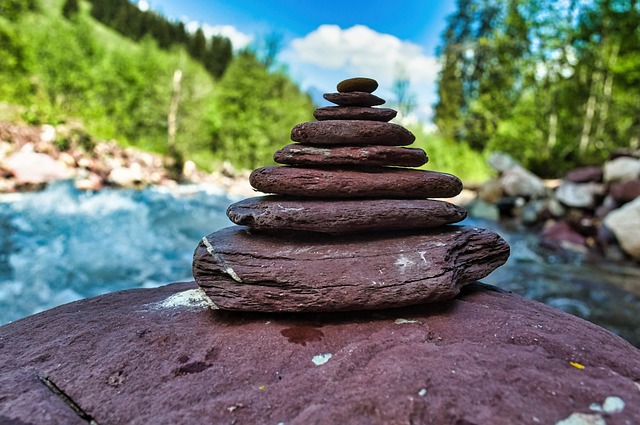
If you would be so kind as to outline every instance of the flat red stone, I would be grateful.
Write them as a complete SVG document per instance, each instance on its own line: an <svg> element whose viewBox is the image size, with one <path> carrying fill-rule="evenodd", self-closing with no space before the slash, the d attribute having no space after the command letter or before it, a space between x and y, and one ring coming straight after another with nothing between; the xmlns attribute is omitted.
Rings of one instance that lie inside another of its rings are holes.
<svg viewBox="0 0 640 425"><path fill-rule="evenodd" d="M227 214L231 221L239 225L245 225L254 229L279 229L302 230L336 234L360 232L372 230L418 229L436 227L461 221L466 217L466 209L447 202L422 199L403 200L389 199L356 199L327 201L314 199L303 199L272 195L268 196L249 198L231 205L227 210Z"/></svg>
<svg viewBox="0 0 640 425"><path fill-rule="evenodd" d="M421 149L384 146L350 146L328 147L311 146L299 144L290 144L275 152L274 157L275 162L282 164L295 165L351 165L374 166L392 166L417 167L425 164L428 160L426 153Z"/></svg>
<svg viewBox="0 0 640 425"><path fill-rule="evenodd" d="M327 93L323 94L324 99L340 106L363 106L368 107L381 105L385 103L385 100L370 93L354 91L356 92L336 93Z"/></svg>
<svg viewBox="0 0 640 425"><path fill-rule="evenodd" d="M325 121L306 122L296 125L291 131L291 140L304 144L321 145L370 145L403 146L412 144L415 140L415 135L402 126L392 123L361 120L327 120Z"/></svg>
<svg viewBox="0 0 640 425"><path fill-rule="evenodd" d="M509 255L509 246L500 236L489 230L463 226L443 226L437 229L385 232L370 232L352 235L328 235L306 232L264 232L250 231L247 227L234 226L217 231L202 239L194 254L193 273L195 280L217 307L226 310L276 312L335 311L377 309L441 301L455 297L464 285L486 276L506 261Z"/></svg>
<svg viewBox="0 0 640 425"><path fill-rule="evenodd" d="M327 120L366 120L387 122L394 118L397 114L397 111L387 108L360 107L352 106L330 106L318 108L313 113L315 118L320 121Z"/></svg>
<svg viewBox="0 0 640 425"><path fill-rule="evenodd" d="M463 189L462 181L453 175L439 172L389 167L373 167L353 169L333 168L310 168L279 166L269 166L254 170L250 176L250 182L253 187L261 192L308 197L343 198L449 198L458 195Z"/></svg>

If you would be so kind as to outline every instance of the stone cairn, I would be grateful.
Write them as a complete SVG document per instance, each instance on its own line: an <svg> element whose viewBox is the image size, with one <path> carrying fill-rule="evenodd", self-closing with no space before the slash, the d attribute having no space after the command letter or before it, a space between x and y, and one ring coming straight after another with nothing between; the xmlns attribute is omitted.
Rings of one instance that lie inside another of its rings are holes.
<svg viewBox="0 0 640 425"><path fill-rule="evenodd" d="M246 199L230 206L226 214L237 225L220 230L203 238L194 254L193 271L196 282L220 310L283 312L311 312L380 309L447 300L456 296L462 286L483 278L505 262L509 254L509 244L489 230L465 226L448 226L464 219L467 211L451 203L429 198L451 198L462 192L462 182L453 175L409 168L423 165L429 160L424 150L402 147L412 144L416 137L402 126L388 122L397 115L393 109L375 107L386 102L372 93L379 84L370 78L352 78L337 84L338 93L325 93L324 98L339 106L321 107L314 111L317 121L298 124L290 132L294 142L277 151L273 159L282 166L268 166L254 170L249 181L255 189L269 195Z"/></svg>

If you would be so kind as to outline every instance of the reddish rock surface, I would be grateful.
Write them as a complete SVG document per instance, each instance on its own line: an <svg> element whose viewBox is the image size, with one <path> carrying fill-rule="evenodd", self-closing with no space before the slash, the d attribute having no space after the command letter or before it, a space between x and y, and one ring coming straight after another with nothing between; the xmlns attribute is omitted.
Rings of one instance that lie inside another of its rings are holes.
<svg viewBox="0 0 640 425"><path fill-rule="evenodd" d="M444 226L436 229L405 231L379 232L337 236L299 232L277 232L261 233L235 226L223 229L204 237L194 253L193 274L198 284L218 307L227 310L256 311L336 311L389 308L445 300L456 296L462 286L484 277L503 264L509 256L509 247L503 239L489 230L463 226Z"/></svg>
<svg viewBox="0 0 640 425"><path fill-rule="evenodd" d="M374 91L378 88L378 84L376 80L370 78L364 77L356 77L343 80L337 84L337 90L342 93L347 92L353 92L358 91L370 93Z"/></svg>
<svg viewBox="0 0 640 425"><path fill-rule="evenodd" d="M314 314L238 314L214 311L186 302L164 302L174 294L191 295L198 302L195 283L179 283L158 288L123 291L73 303L0 327L0 424L86 424L92 419L99 424L265 424L354 423L379 424L554 424L578 412L602 417L608 425L640 424L640 351L620 338L592 324L536 302L472 283L458 298L445 303L374 312ZM600 413L593 410L615 396L625 404L618 413ZM84 413L83 419L42 381L51 383Z"/></svg>
<svg viewBox="0 0 640 425"><path fill-rule="evenodd" d="M385 100L373 94L365 92L347 92L345 93L327 93L323 94L323 98L331 102L340 106L361 106L368 107L381 105L385 103Z"/></svg>
<svg viewBox="0 0 640 425"><path fill-rule="evenodd" d="M299 144L291 144L285 146L274 154L274 160L278 163L292 165L345 165L368 166L393 166L416 167L423 165L429 160L426 153L421 149L386 146L351 146L329 147L307 146Z"/></svg>
<svg viewBox="0 0 640 425"><path fill-rule="evenodd" d="M264 196L245 199L231 205L227 211L228 218L236 224L249 226L254 229L278 229L301 230L331 233L350 233L384 229L388 230L429 228L462 221L467 214L464 208L443 201L418 199L412 200L379 199L339 200L332 201L294 198L279 196Z"/></svg>
<svg viewBox="0 0 640 425"><path fill-rule="evenodd" d="M399 125L385 122L360 120L326 120L300 123L291 129L291 140L304 144L319 145L372 145L403 146L411 144L415 141L415 137L410 131Z"/></svg>
<svg viewBox="0 0 640 425"><path fill-rule="evenodd" d="M390 198L449 198L458 195L462 190L463 186L461 180L450 174L431 171L385 167L375 167L354 169L326 168L310 168L279 166L269 166L256 169L251 174L249 179L252 187L264 193L273 193L305 197L328 198L358 198L367 197Z"/></svg>
<svg viewBox="0 0 640 425"><path fill-rule="evenodd" d="M397 111L387 108L358 107L352 106L353 107L330 106L315 109L313 113L315 118L320 121L325 120L331 120L335 119L340 120L368 120L388 122L397 115Z"/></svg>

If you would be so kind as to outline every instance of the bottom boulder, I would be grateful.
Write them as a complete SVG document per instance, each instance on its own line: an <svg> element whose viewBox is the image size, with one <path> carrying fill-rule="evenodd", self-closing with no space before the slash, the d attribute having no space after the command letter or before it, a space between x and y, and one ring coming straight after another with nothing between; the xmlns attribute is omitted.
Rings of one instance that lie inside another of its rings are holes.
<svg viewBox="0 0 640 425"><path fill-rule="evenodd" d="M465 286L458 298L440 303L368 312L279 314L212 311L209 301L192 281L158 288L123 291L72 303L0 327L0 423L23 424L200 424L223 423L307 424L311 423L424 424L640 424L640 351L622 339L593 324L541 304L476 283Z"/></svg>

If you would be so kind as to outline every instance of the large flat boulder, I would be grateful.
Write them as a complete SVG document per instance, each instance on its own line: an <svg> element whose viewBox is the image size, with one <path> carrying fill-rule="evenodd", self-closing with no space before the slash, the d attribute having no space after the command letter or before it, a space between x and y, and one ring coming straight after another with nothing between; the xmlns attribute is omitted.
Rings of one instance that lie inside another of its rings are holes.
<svg viewBox="0 0 640 425"><path fill-rule="evenodd" d="M478 284L469 285L458 298L443 303L372 312L296 314L234 313L211 310L193 281L156 288L122 291L69 304L0 327L0 423L25 424L135 424L283 423L288 424L333 423L402 424L556 424L568 418L586 418L593 421L564 423L605 423L609 425L640 423L640 351L602 328L539 303Z"/></svg>
<svg viewBox="0 0 640 425"><path fill-rule="evenodd" d="M378 309L441 301L455 297L462 286L484 277L506 262L510 251L507 243L494 232L469 226L443 226L439 228L408 231L368 232L364 234L334 235L306 232L258 232L246 227L235 226L222 229L203 238L194 254L193 273L197 283L220 309L242 311L288 312L335 311Z"/></svg>

